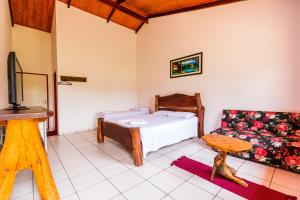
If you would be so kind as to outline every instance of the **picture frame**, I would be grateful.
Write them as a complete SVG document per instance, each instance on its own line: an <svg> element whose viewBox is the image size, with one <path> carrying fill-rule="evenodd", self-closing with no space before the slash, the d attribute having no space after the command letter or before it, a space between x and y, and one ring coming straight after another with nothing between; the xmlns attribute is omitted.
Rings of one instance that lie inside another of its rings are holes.
<svg viewBox="0 0 300 200"><path fill-rule="evenodd" d="M202 74L202 70L203 68L202 64L203 58L203 53L201 52L199 53L198 53L186 56L180 58L174 59L170 61L170 78L176 78L186 76Z"/></svg>

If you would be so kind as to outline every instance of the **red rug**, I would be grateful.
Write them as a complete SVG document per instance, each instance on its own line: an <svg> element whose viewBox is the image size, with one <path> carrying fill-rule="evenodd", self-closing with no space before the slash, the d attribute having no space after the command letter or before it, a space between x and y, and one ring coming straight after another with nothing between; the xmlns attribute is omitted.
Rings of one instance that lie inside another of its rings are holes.
<svg viewBox="0 0 300 200"><path fill-rule="evenodd" d="M275 200L296 200L297 197L287 195L283 193L279 192L258 184L245 180L248 184L248 187L246 188L238 184L224 178L220 176L216 176L213 182L215 184L236 194L250 200L264 200L268 199ZM198 176L207 180L210 181L210 177L212 168L211 167L191 159L184 156L175 161L173 161L172 165L176 165L178 167Z"/></svg>

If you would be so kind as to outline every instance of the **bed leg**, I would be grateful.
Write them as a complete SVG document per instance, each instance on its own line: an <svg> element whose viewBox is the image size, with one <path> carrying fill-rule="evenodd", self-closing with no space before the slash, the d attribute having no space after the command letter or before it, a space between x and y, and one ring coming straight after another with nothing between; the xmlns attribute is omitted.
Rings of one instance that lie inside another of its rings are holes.
<svg viewBox="0 0 300 200"><path fill-rule="evenodd" d="M198 124L198 138L201 138L204 134L204 115L205 109L206 108L202 107L198 115L198 121L199 119Z"/></svg>
<svg viewBox="0 0 300 200"><path fill-rule="evenodd" d="M98 118L97 123L97 142L99 143L103 143L104 141L103 129L103 125L104 119L102 118Z"/></svg>
<svg viewBox="0 0 300 200"><path fill-rule="evenodd" d="M143 164L143 158L142 147L140 135L140 128L130 128L130 131L132 139L132 148L133 158L135 166L142 166Z"/></svg>

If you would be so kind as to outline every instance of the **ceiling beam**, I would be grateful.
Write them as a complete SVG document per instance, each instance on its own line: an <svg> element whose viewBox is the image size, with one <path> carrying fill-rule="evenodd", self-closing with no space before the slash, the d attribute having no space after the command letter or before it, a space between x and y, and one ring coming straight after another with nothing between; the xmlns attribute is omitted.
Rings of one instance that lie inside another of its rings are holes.
<svg viewBox="0 0 300 200"><path fill-rule="evenodd" d="M107 22L108 24L115 11L115 7L114 9L113 7L107 19ZM126 1L124 0L117 0L116 3L120 4Z"/></svg>
<svg viewBox="0 0 300 200"><path fill-rule="evenodd" d="M108 24L115 11L115 7L114 9L113 7L107 19L107 22Z"/></svg>
<svg viewBox="0 0 300 200"><path fill-rule="evenodd" d="M10 14L11 22L12 27L14 27L14 19L13 15L12 6L11 0L8 0Z"/></svg>
<svg viewBox="0 0 300 200"><path fill-rule="evenodd" d="M71 1L73 0L68 0L67 5L67 6L69 9L71 5Z"/></svg>
<svg viewBox="0 0 300 200"><path fill-rule="evenodd" d="M135 33L139 33L138 32L144 24L144 22L141 22L141 23L135 31Z"/></svg>
<svg viewBox="0 0 300 200"><path fill-rule="evenodd" d="M177 14L179 13L191 11L200 9L204 9L206 8L218 6L226 4L238 2L245 1L247 0L217 0L219 1L215 1L208 3L203 3L198 5L190 6L192 7L187 7L179 9L167 11L150 15L149 14L148 18L152 18L164 16L168 15Z"/></svg>
<svg viewBox="0 0 300 200"><path fill-rule="evenodd" d="M110 0L99 0L99 1L108 5L114 8L115 9L116 9L133 17L143 22L147 22L148 20L148 18L127 8L123 6L118 3L114 2Z"/></svg>

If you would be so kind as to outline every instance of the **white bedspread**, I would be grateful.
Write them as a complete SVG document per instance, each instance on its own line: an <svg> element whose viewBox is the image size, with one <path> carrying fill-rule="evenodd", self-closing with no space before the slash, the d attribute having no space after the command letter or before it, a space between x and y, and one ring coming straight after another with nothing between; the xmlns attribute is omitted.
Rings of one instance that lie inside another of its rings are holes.
<svg viewBox="0 0 300 200"><path fill-rule="evenodd" d="M125 127L140 127L142 145L143 149L143 155L145 159L147 153L158 150L158 149L171 144L177 143L183 140L197 136L197 126L198 118L196 116L187 119L183 118L164 116L156 116L149 114L151 115L130 116L130 120L140 120L147 121L147 123L142 124L120 123L121 122L126 122L126 119L122 118L107 119L106 121L115 123Z"/></svg>
<svg viewBox="0 0 300 200"><path fill-rule="evenodd" d="M142 115L146 115L149 114L149 110L144 109L140 109L140 110L121 111L111 112L101 112L97 114L97 117L101 117L105 119L105 120L114 119L124 119L130 117Z"/></svg>

